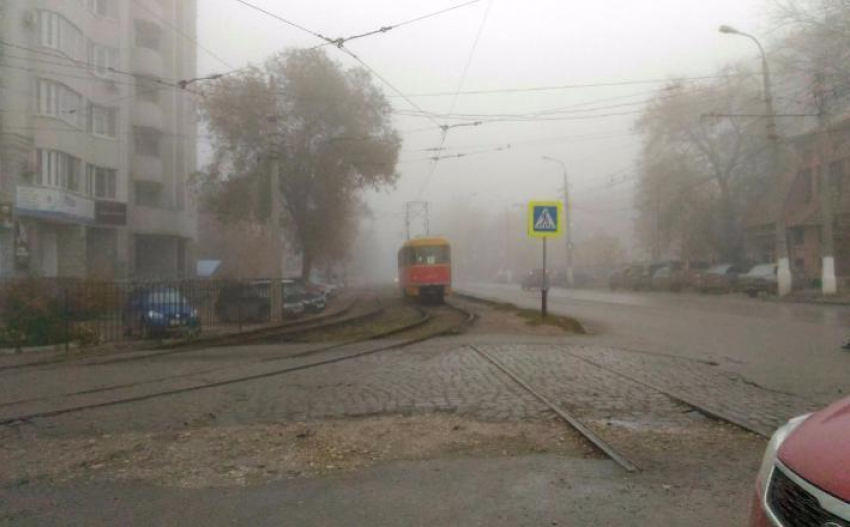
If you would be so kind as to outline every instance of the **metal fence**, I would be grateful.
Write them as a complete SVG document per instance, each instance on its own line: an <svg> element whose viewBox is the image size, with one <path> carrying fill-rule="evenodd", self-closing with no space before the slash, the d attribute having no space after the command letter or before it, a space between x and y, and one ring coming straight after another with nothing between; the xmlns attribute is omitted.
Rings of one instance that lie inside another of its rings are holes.
<svg viewBox="0 0 850 527"><path fill-rule="evenodd" d="M96 343L132 339L178 337L202 334L222 334L261 326L280 317L279 310L272 314L268 281L190 280L130 282L114 282L62 279L15 279L0 282L0 348L49 345L69 342Z"/></svg>

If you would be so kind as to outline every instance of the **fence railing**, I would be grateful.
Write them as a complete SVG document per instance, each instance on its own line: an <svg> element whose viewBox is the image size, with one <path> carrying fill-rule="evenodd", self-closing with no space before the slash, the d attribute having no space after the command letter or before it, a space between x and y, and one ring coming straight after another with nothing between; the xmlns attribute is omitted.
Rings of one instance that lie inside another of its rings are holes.
<svg viewBox="0 0 850 527"><path fill-rule="evenodd" d="M62 279L11 279L0 281L0 348L16 348L77 342L88 344L134 339L225 333L261 326L283 316L280 309L272 309L269 280L192 280L120 282Z"/></svg>

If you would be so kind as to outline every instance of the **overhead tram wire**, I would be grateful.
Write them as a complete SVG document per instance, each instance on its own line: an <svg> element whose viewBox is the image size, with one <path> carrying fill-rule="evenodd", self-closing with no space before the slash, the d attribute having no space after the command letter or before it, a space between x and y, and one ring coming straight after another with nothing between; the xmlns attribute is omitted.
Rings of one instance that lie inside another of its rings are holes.
<svg viewBox="0 0 850 527"><path fill-rule="evenodd" d="M472 5L483 0L472 0L467 2L434 12L411 19L381 27L377 29L360 34L332 39L332 42L325 42L310 49L316 49L327 46L332 45L339 47L349 42L349 41L385 33L402 26L414 23Z"/></svg>
<svg viewBox="0 0 850 527"><path fill-rule="evenodd" d="M466 62L448 113L453 113L457 102L458 95L462 89L479 43L493 4L493 0L488 0L488 2L474 41ZM434 175L440 158L434 160L430 170L419 192L420 197L424 194ZM449 131L449 125L441 125L442 134L438 150L443 148ZM477 126L482 123L472 125Z"/></svg>
<svg viewBox="0 0 850 527"><path fill-rule="evenodd" d="M341 45L334 45L336 47L356 61L385 85L395 92L397 96L402 98L412 107L423 115L428 115L426 112L373 68L367 64L364 60L347 48ZM234 0L237 2L248 7L286 24L309 34L328 43L334 44L334 40L328 37L282 17L244 0ZM434 118L429 119L439 128L440 125Z"/></svg>
<svg viewBox="0 0 850 527"><path fill-rule="evenodd" d="M748 73L739 75L711 75L691 77L670 77L650 79L644 79L610 82L562 85L536 86L521 88L512 88L481 90L474 90L454 92L431 92L408 94L407 96L412 98L423 97L447 97L462 96L541 92L546 91L556 91L576 89L656 84L703 80L724 79L732 77L747 77L755 75Z"/></svg>
<svg viewBox="0 0 850 527"><path fill-rule="evenodd" d="M93 69L102 69L98 65L87 61L71 58L63 55L59 55L49 52L13 43L0 39L0 45L17 49L49 57L55 59L63 59L68 62L60 62L48 61L41 59L36 59L4 55L5 58L10 58L18 60L25 60L29 62L41 63L61 67L74 67L86 71L90 71ZM136 73L121 70L111 67L103 68L110 73L131 77L135 79L154 80L159 83L171 86L177 88L176 80L156 77L152 77ZM98 77L91 79L103 81L105 79ZM113 80L113 82L119 83L121 82ZM88 80L88 77L83 78Z"/></svg>

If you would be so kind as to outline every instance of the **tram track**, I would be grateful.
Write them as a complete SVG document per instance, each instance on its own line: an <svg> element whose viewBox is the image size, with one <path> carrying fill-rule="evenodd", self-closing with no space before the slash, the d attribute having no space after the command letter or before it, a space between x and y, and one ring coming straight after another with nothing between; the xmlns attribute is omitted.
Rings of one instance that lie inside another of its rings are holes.
<svg viewBox="0 0 850 527"><path fill-rule="evenodd" d="M629 473L635 473L643 470L632 459L619 448L606 439L605 426L600 434L581 417L570 411L561 404L557 404L551 394L546 394L543 388L544 383L539 387L505 362L497 357L495 353L487 351L481 346L470 344L468 347L509 379L543 404L562 421L588 441L599 451ZM673 391L607 366L586 357L558 348L565 355L590 367L662 396L675 403L715 421L721 422L765 438L770 438L772 430L749 422L744 418L729 415L721 410L709 406L687 395ZM591 388L595 395L604 390L603 386L595 385ZM629 445L625 450L635 453L633 445ZM589 417L592 413L587 416L592 422L599 422L598 418Z"/></svg>
<svg viewBox="0 0 850 527"><path fill-rule="evenodd" d="M555 403L518 374L491 354L474 345L468 346L485 360L494 366L514 382L541 402L572 428L604 454L615 462L627 472L632 473L641 471L631 460L606 441L572 413Z"/></svg>
<svg viewBox="0 0 850 527"><path fill-rule="evenodd" d="M240 345L265 339L290 337L312 331L326 329L363 320L380 315L384 311L378 297L370 299L360 293L337 310L306 318L289 321L259 328L220 335L212 335L169 343L153 345L143 344L136 349L114 353L91 355L61 356L48 359L0 366L0 373L4 372L61 365L72 363L83 365L96 365L115 364L210 348ZM357 307L371 300L377 303L376 307L354 315L346 316Z"/></svg>
<svg viewBox="0 0 850 527"><path fill-rule="evenodd" d="M232 375L233 368L214 368L120 385L116 385L45 398L35 398L8 403L4 407L10 410L0 413L0 425L7 426L31 422L38 419L173 396L279 376L294 372L342 362L390 350L404 348L446 334L455 332L461 327L471 323L473 316L460 308L453 306L449 308L463 313L465 318L462 322L448 324L435 321L428 309L417 307L420 316L415 321L349 341L331 344L279 357L269 358L239 367L245 371L239 375ZM275 362L300 360L328 352L336 352L334 356L280 367L268 367ZM401 336L410 333L410 337L390 343L378 343L369 347L370 341ZM170 385L152 390L145 389L160 382ZM415 333L431 322L434 327Z"/></svg>

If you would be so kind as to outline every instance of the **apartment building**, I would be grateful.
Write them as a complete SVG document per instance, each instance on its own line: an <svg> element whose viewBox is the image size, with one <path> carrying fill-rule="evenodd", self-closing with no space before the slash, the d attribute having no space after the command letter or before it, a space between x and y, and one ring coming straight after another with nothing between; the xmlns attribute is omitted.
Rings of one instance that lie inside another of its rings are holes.
<svg viewBox="0 0 850 527"><path fill-rule="evenodd" d="M196 0L0 0L0 276L91 277L103 279L146 278L170 278L189 275L193 269L198 216L186 185L197 165L196 96L175 86L178 81L196 77Z"/></svg>

